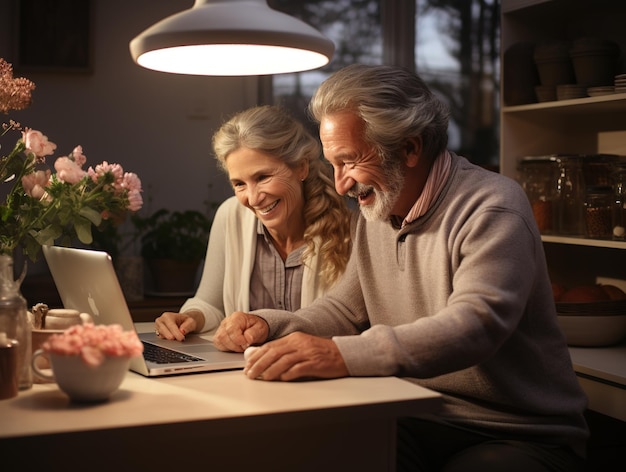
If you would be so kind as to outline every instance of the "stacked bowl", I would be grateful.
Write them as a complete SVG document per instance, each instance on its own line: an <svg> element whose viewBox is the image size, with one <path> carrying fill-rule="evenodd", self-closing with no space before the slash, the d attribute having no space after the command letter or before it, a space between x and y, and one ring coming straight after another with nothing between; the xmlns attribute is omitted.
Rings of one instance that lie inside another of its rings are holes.
<svg viewBox="0 0 626 472"><path fill-rule="evenodd" d="M607 94L617 92L614 81L620 80L619 84L624 88L620 92L626 92L626 75L615 76L621 53L619 45L615 42L607 39L583 37L573 41L561 40L554 40L536 45L533 56L540 80L540 84L534 88L538 102L573 99Z"/></svg>

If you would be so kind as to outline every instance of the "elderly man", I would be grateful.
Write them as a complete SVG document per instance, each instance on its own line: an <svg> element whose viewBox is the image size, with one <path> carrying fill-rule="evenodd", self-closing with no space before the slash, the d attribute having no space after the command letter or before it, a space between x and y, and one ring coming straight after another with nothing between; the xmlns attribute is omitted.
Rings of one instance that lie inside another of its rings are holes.
<svg viewBox="0 0 626 472"><path fill-rule="evenodd" d="M275 310L258 310L252 314L237 312L226 318L215 335L215 345L224 350L247 351L246 375L253 379L274 380L397 375L443 394L443 410L426 417L401 419L398 430L398 469L426 471L582 471L588 430L583 414L587 401L576 380L565 340L559 328L540 235L527 200L520 186L510 179L474 165L447 150L448 111L418 76L402 69L385 66L352 65L339 71L323 83L308 106L318 123L325 157L333 166L336 192L356 198L362 213L356 228L352 255L345 274L333 290L307 308L291 313Z"/></svg>

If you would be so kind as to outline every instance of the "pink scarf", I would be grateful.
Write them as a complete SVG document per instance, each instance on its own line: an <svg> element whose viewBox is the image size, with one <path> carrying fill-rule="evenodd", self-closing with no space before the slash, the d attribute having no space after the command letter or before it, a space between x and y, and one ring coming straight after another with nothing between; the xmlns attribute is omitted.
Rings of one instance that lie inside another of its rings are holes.
<svg viewBox="0 0 626 472"><path fill-rule="evenodd" d="M446 150L435 159L424 187L421 194L402 223L402 227L414 221L428 210L441 191L446 181L450 171L451 163L451 154Z"/></svg>

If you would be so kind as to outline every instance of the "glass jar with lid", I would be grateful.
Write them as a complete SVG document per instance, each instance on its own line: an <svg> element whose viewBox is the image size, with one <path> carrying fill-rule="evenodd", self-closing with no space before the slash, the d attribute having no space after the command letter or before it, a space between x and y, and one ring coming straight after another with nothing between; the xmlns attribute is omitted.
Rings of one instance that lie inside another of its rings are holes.
<svg viewBox="0 0 626 472"><path fill-rule="evenodd" d="M540 232L543 234L553 234L555 231L555 216L554 205L556 185L556 181L558 173L558 159L554 156L529 156L522 159L519 164L518 171L518 179L528 198L531 205L534 217Z"/></svg>
<svg viewBox="0 0 626 472"><path fill-rule="evenodd" d="M612 181L611 177L612 171L615 165L619 160L619 156L611 154L592 154L584 156L582 160L583 164L583 171L585 183L586 186L601 186L612 185Z"/></svg>
<svg viewBox="0 0 626 472"><path fill-rule="evenodd" d="M587 187L585 202L585 213L586 237L594 239L611 239L613 230L612 223L612 201L613 187L605 185L603 186L593 186Z"/></svg>

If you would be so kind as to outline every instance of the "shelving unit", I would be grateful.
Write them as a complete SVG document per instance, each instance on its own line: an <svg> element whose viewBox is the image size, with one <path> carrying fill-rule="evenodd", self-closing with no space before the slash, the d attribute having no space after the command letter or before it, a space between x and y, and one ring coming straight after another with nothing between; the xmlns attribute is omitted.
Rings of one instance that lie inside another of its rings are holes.
<svg viewBox="0 0 626 472"><path fill-rule="evenodd" d="M501 107L501 139L500 168L502 173L516 179L519 160L526 156L537 156L551 154L598 154L598 132L626 130L626 93L603 96ZM585 37L607 38L618 43L623 53L626 52L626 29L623 22L626 17L626 3L607 0L502 0L501 32L503 53L516 42L529 41L539 44L544 41L563 39L570 40ZM553 281L567 285L595 283L597 277L607 277L626 281L626 242L597 240L552 236L543 237L551 277Z"/></svg>
<svg viewBox="0 0 626 472"><path fill-rule="evenodd" d="M518 164L522 157L554 154L582 154L613 153L607 149L599 150L599 133L626 130L626 93L603 96L501 107L500 172L516 179ZM626 53L626 2L609 0L501 0L501 25L502 53L517 42L539 42L558 39L573 40L582 37L594 37L612 40L618 43L623 53ZM587 470L609 470L608 465L623 462L626 445L624 434L626 426L626 381L622 368L626 363L626 341L620 345L601 348L570 348L573 365L581 385L588 397L588 417L591 433ZM551 280L569 286L595 283L600 280L626 281L626 242L587 239L548 235L542 236ZM622 150L626 143L619 143ZM626 58L623 66L626 73Z"/></svg>

